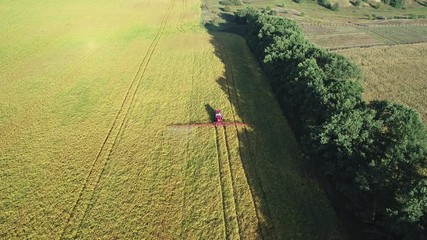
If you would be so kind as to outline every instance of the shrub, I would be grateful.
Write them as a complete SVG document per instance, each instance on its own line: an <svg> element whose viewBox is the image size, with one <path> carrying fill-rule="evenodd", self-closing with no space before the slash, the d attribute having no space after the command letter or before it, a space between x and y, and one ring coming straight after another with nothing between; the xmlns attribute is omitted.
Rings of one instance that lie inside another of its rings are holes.
<svg viewBox="0 0 427 240"><path fill-rule="evenodd" d="M362 1L363 0L356 0L354 4L355 6L359 7L361 5Z"/></svg>
<svg viewBox="0 0 427 240"><path fill-rule="evenodd" d="M411 19L418 19L418 16L414 14L410 14L409 17Z"/></svg>
<svg viewBox="0 0 427 240"><path fill-rule="evenodd" d="M370 15L367 15L368 19L371 20L375 20L377 16L374 14Z"/></svg>
<svg viewBox="0 0 427 240"><path fill-rule="evenodd" d="M339 11L340 7L338 3L333 4L330 8L331 10L335 11Z"/></svg>
<svg viewBox="0 0 427 240"><path fill-rule="evenodd" d="M220 5L221 4L225 6L230 5L237 6L241 6L243 4L241 0L224 0L220 1Z"/></svg>
<svg viewBox="0 0 427 240"><path fill-rule="evenodd" d="M322 6L329 9L331 8L331 5L329 0L318 0L318 3Z"/></svg>
<svg viewBox="0 0 427 240"><path fill-rule="evenodd" d="M232 10L230 6L228 5L226 5L223 9L224 12L232 12Z"/></svg>
<svg viewBox="0 0 427 240"><path fill-rule="evenodd" d="M390 0L390 5L396 8L404 8L405 4L405 0Z"/></svg>

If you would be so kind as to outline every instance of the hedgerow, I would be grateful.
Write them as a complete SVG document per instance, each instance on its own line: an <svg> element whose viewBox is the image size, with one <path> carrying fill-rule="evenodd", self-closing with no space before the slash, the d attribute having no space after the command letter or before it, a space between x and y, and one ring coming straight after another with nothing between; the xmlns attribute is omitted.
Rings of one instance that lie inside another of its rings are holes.
<svg viewBox="0 0 427 240"><path fill-rule="evenodd" d="M427 223L427 177L420 171L427 168L427 131L416 112L408 107L387 101L375 101L367 102L362 99L363 88L361 84L361 73L358 67L343 56L317 47L305 39L302 29L292 20L276 17L248 8L236 13L236 20L248 27L246 39L249 46L271 80L273 90L287 115L292 119L302 145L306 153L319 171L334 186L335 192L345 199L347 208L366 227L362 231L369 237L377 239L420 239L424 237Z"/></svg>

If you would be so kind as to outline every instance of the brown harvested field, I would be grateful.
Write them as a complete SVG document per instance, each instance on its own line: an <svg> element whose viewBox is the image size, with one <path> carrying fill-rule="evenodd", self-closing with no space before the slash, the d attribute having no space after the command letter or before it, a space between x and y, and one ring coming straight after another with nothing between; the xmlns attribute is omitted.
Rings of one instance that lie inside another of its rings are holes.
<svg viewBox="0 0 427 240"><path fill-rule="evenodd" d="M408 105L418 111L425 124L427 124L427 47L427 43L420 43L420 44L393 46L387 46L364 49L354 49L342 50L336 51L351 58L357 64L361 67L365 80L365 100L385 99Z"/></svg>
<svg viewBox="0 0 427 240"><path fill-rule="evenodd" d="M304 30L305 34L309 40L318 45L322 47L329 48L354 47L368 45L380 45L385 43L383 39L376 36L368 32L362 31L360 28L347 26L339 26L305 25Z"/></svg>
<svg viewBox="0 0 427 240"><path fill-rule="evenodd" d="M319 46L331 49L346 48L381 45L388 45L409 43L426 42L427 40L427 27L424 25L375 25L360 26L344 25L341 26L337 25L304 25L304 32L308 39Z"/></svg>

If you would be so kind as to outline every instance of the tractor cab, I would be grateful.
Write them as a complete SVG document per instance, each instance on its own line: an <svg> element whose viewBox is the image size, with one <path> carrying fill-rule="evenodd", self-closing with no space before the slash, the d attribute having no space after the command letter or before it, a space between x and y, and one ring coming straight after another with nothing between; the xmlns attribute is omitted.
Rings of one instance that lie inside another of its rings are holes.
<svg viewBox="0 0 427 240"><path fill-rule="evenodd" d="M221 111L222 110L215 110L215 122L217 123L221 123L223 121L223 117Z"/></svg>

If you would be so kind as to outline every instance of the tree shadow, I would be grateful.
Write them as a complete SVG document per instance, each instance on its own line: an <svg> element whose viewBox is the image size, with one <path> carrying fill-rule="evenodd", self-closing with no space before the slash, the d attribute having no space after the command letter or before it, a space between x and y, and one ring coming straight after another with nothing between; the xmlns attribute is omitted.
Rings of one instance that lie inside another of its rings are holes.
<svg viewBox="0 0 427 240"><path fill-rule="evenodd" d="M234 121L236 117L239 118L245 123L250 124L250 129L246 128L236 130L239 143L239 153L245 175L250 188L252 197L258 200L253 202L258 220L257 232L261 239L278 239L272 219L271 215L271 211L266 201L265 188L260 178L261 177L257 169L264 168L264 169L268 168L262 163L257 162L257 156L254 154L257 150L257 141L252 141L261 135L258 130L260 120L259 116L248 111L241 107L241 105L251 104L251 98L243 92L237 91L236 86L231 80L231 78L228 67L229 65L223 52L223 48L220 43L221 41L217 36L214 31L210 31L211 39L211 43L214 47L216 56L223 62L226 67L226 70L223 77L219 77L216 81L220 88L226 95L235 112L230 112L224 113L230 121Z"/></svg>
<svg viewBox="0 0 427 240"><path fill-rule="evenodd" d="M239 24L235 22L235 17L233 14L229 13L220 13L216 15L223 21L219 22L221 23L215 24L211 22L204 23L204 27L210 32L220 32L218 31L232 33L245 37L246 32L247 30L247 26L245 25Z"/></svg>
<svg viewBox="0 0 427 240"><path fill-rule="evenodd" d="M234 114L250 127L236 130L239 143L239 152L246 178L250 187L259 220L258 233L262 239L328 239L333 238L336 231L345 232L339 222L337 222L338 228L329 222L333 214L330 208L323 208L327 205L323 202L319 204L314 203L316 198L310 191L310 187L301 187L306 179L309 182L318 182L317 177L302 154L301 149L291 129L283 116L277 117L277 108L272 111L266 102L277 104L275 96L271 94L265 98L259 96L257 84L252 84L251 75L246 73L243 68L247 69L257 67L244 62L239 62L240 69L233 66L238 59L231 60L230 55L225 52L234 46L226 46L221 36L225 34L213 31L209 31L212 46L216 55L225 65L224 77L217 78L217 83L228 98L234 110ZM224 113L232 122L232 113ZM324 221L328 222L327 226L323 226ZM279 119L283 119L282 123L277 123ZM247 83L243 79L247 76ZM279 138L283 139L279 141L275 141ZM289 225L290 219L293 223ZM290 232L289 228L293 228Z"/></svg>
<svg viewBox="0 0 427 240"><path fill-rule="evenodd" d="M234 46L224 46L221 34L230 33L236 34L245 38L248 30L247 26L237 24L231 14L219 14L223 21L219 24L205 23L206 28L211 36L211 43L214 48L214 53L224 64L226 69L223 77L217 78L217 83L228 98L237 116L252 127L237 130L240 157L245 175L253 197L258 219L258 233L260 238L265 239L341 239L348 233L353 239L361 239L352 230L351 220L341 222L337 219L333 209L326 197L318 198L317 194L324 191L319 189L321 180L316 176L314 168L302 153L301 148L287 120L282 116L285 123L279 126L271 124L279 119L273 115L277 113L270 110L268 105L260 102L257 86L251 83L251 76L244 71L260 66L237 58L232 63L241 66L235 68L230 62L230 57L225 54L224 48L231 50ZM347 217L334 204L335 211L341 220ZM277 103L277 97L270 93L270 103ZM278 138L284 139L285 143L279 143ZM240 78L237 83L234 74ZM335 199L328 200L334 202L340 201ZM302 187L309 183L311 187ZM273 92L270 85L269 93ZM286 116L286 109L282 109ZM254 62L258 61L254 56ZM229 115L232 113L223 113ZM244 80L247 76L248 80Z"/></svg>

